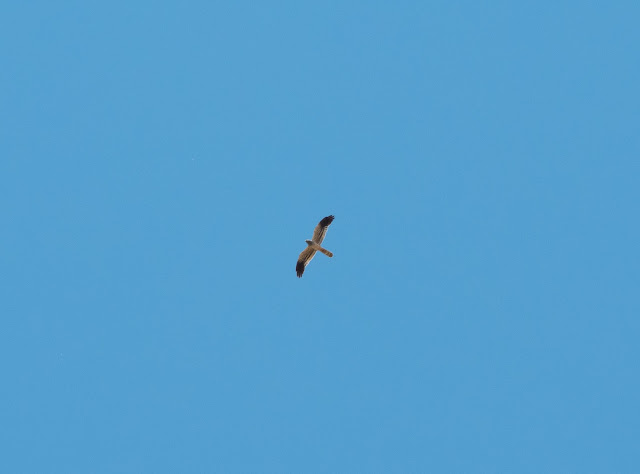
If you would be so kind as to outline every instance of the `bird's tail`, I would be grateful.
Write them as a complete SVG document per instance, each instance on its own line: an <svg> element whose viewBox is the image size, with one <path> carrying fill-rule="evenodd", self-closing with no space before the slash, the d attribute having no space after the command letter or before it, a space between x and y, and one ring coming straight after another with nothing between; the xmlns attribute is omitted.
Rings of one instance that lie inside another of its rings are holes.
<svg viewBox="0 0 640 474"><path fill-rule="evenodd" d="M321 247L318 250L329 257L333 257L333 253Z"/></svg>
<svg viewBox="0 0 640 474"><path fill-rule="evenodd" d="M318 244L312 241L308 240L307 243L309 247L313 248L313 249L321 252L329 257L333 257L333 253L325 249Z"/></svg>

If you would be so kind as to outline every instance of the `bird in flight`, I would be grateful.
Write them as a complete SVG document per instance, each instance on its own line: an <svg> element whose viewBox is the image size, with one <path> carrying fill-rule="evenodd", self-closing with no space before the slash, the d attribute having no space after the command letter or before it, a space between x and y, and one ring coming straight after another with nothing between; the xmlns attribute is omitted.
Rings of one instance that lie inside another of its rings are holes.
<svg viewBox="0 0 640 474"><path fill-rule="evenodd" d="M299 278L303 275L305 268L315 255L318 250L329 257L333 257L333 253L325 249L320 245L324 239L329 226L334 219L333 214L322 219L315 228L313 233L312 240L306 240L307 248L300 253L296 266L296 273Z"/></svg>

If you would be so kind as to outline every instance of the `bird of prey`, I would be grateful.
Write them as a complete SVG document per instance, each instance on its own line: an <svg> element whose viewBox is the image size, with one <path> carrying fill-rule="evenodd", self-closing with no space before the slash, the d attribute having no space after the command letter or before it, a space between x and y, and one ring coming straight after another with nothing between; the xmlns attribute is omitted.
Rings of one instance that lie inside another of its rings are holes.
<svg viewBox="0 0 640 474"><path fill-rule="evenodd" d="M324 239L329 226L334 219L333 214L322 219L315 228L313 233L312 240L306 240L307 248L301 252L298 258L296 266L296 272L299 279L303 275L305 268L315 255L318 250L329 257L333 257L333 253L325 249L320 245Z"/></svg>

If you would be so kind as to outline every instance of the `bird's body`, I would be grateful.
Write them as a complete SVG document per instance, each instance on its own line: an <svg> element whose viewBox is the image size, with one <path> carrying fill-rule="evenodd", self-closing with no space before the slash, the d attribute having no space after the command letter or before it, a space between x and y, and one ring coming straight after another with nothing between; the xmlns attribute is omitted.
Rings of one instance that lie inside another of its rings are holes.
<svg viewBox="0 0 640 474"><path fill-rule="evenodd" d="M325 249L318 244L310 240L306 240L308 247L321 252L329 257L333 257L333 253Z"/></svg>
<svg viewBox="0 0 640 474"><path fill-rule="evenodd" d="M324 239L328 228L334 219L333 215L324 218L320 221L314 230L312 240L306 240L307 248L300 253L296 266L296 271L298 278L303 275L305 268L315 255L318 250L329 257L333 257L333 253L325 249L320 245Z"/></svg>

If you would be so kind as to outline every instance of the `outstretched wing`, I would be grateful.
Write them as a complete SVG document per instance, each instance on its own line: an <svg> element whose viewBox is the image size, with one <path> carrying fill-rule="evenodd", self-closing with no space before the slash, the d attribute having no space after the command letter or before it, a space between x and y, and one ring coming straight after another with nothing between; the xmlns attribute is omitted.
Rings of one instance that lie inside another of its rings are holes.
<svg viewBox="0 0 640 474"><path fill-rule="evenodd" d="M298 277L302 276L306 266L313 258L317 251L310 247L308 247L304 250L303 250L299 256L296 266L296 273Z"/></svg>
<svg viewBox="0 0 640 474"><path fill-rule="evenodd" d="M313 234L312 240L320 245L324 239L327 232L329 226L332 222L335 216L331 215L322 219L315 228Z"/></svg>

